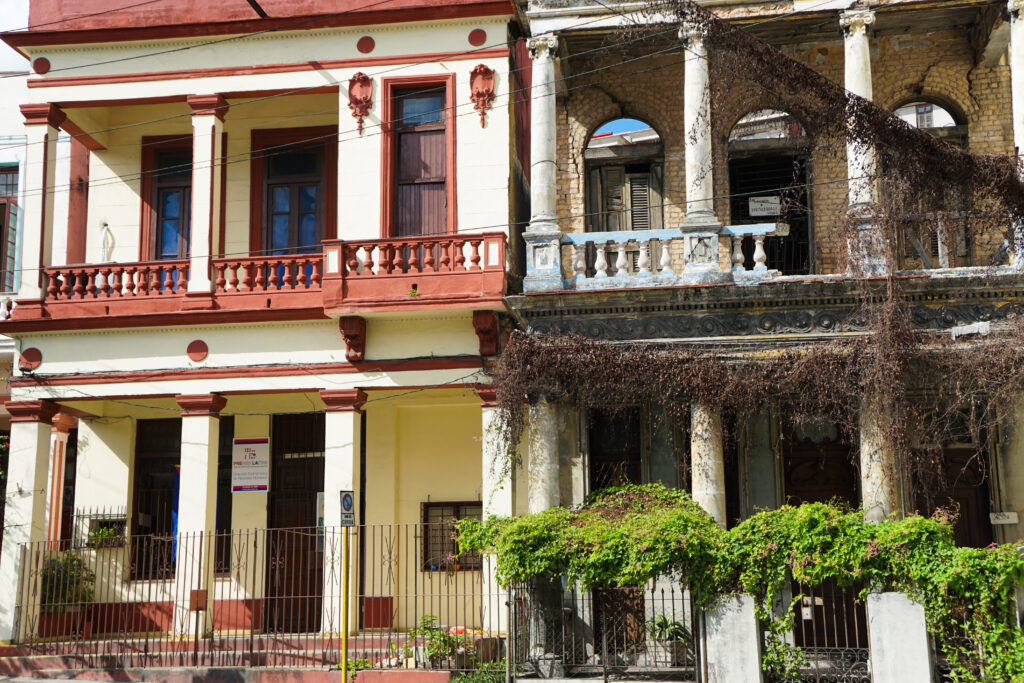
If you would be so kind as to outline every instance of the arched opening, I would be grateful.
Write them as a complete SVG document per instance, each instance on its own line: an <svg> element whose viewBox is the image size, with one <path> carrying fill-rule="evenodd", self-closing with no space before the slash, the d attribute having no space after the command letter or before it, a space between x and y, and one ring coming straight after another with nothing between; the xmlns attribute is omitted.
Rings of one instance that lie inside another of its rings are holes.
<svg viewBox="0 0 1024 683"><path fill-rule="evenodd" d="M901 267L905 269L930 268L973 265L973 244L971 228L968 218L968 200L961 192L946 191L944 197L926 202L922 201L903 214L903 229L899 233L902 240L900 247ZM968 127L965 120L954 107L932 99L913 99L895 107L894 114L910 125L923 130L953 145L966 148L968 143Z"/></svg>
<svg viewBox="0 0 1024 683"><path fill-rule="evenodd" d="M766 238L764 245L769 269L777 270L786 275L809 274L814 268L811 245L810 197L808 187L809 160L808 141L804 127L796 118L784 111L764 109L744 115L734 126L729 136L728 153L731 220L732 224L785 223L789 225L789 235ZM747 238L743 246L747 269L753 266L753 240Z"/></svg>
<svg viewBox="0 0 1024 683"><path fill-rule="evenodd" d="M647 123L635 119L621 118L609 122L597 129L591 137L584 152L586 179L587 232L659 229L663 226L662 196L664 156L662 140L656 131Z"/></svg>

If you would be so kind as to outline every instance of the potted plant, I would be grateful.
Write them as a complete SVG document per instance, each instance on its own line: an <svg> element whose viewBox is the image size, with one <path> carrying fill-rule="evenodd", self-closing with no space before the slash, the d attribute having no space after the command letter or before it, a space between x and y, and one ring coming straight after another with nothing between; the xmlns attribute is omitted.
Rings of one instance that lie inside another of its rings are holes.
<svg viewBox="0 0 1024 683"><path fill-rule="evenodd" d="M64 636L79 633L88 638L91 625L87 612L93 601L94 575L78 552L69 550L44 559L40 575L40 610L39 633L41 637Z"/></svg>
<svg viewBox="0 0 1024 683"><path fill-rule="evenodd" d="M410 637L420 639L419 647L432 668L442 668L443 663L447 668L468 669L472 666L471 638L463 627L453 627L449 628L438 625L438 619L433 615L425 615L419 620L419 625L410 631Z"/></svg>
<svg viewBox="0 0 1024 683"><path fill-rule="evenodd" d="M681 622L673 620L665 615L658 615L648 623L648 631L655 644L654 651L657 663L663 662L671 666L684 666L687 662L687 651L691 636L689 629Z"/></svg>

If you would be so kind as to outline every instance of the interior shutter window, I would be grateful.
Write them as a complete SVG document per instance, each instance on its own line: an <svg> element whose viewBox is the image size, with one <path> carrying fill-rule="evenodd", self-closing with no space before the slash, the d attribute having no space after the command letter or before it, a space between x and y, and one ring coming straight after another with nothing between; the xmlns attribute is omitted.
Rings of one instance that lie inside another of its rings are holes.
<svg viewBox="0 0 1024 683"><path fill-rule="evenodd" d="M447 144L444 117L444 87L425 91L420 88L413 91L396 95L396 141L395 236L406 236L438 234L447 232Z"/></svg>
<svg viewBox="0 0 1024 683"><path fill-rule="evenodd" d="M627 229L625 210L626 206L625 189L626 179L624 166L607 166L602 168L602 191L604 203L605 229L609 231L617 231Z"/></svg>
<svg viewBox="0 0 1024 683"><path fill-rule="evenodd" d="M650 173L650 205L651 229L663 229L663 214L664 210L663 191L663 165L660 163L652 163Z"/></svg>

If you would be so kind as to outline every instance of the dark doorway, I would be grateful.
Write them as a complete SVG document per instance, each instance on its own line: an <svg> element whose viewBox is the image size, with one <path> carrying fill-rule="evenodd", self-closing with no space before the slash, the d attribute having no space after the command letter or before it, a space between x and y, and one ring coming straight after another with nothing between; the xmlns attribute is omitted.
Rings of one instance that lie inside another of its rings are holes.
<svg viewBox="0 0 1024 683"><path fill-rule="evenodd" d="M323 490L325 434L324 414L281 414L273 417L271 439L272 444L271 483L268 503L267 576L267 628L271 633L306 633L319 631L322 610L323 554L318 546L317 513L317 495Z"/></svg>
<svg viewBox="0 0 1024 683"><path fill-rule="evenodd" d="M786 503L792 505L817 502L843 502L856 507L859 502L859 474L853 463L856 455L855 447L841 441L834 425L828 424L805 430L790 430L784 440L784 481ZM861 650L867 648L867 631L865 606L855 598L861 586L842 588L830 580L813 587L794 581L792 587L793 594L803 596L797 608L794 630L795 645L807 649L812 664L828 666L829 662L815 660L822 648L831 649L835 648ZM826 652L823 657L833 656Z"/></svg>
<svg viewBox="0 0 1024 683"><path fill-rule="evenodd" d="M993 531L990 518L990 497L988 468L983 456L974 448L943 448L944 477L939 490L922 490L917 495L917 507L924 515L931 515L937 507L953 507L959 515L954 529L954 538L957 546L983 548L993 542Z"/></svg>
<svg viewBox="0 0 1024 683"><path fill-rule="evenodd" d="M642 414L638 407L615 412L595 410L590 412L588 423L589 467L589 488L591 492L610 487L642 483ZM643 590L634 588L616 588L612 589L594 589L593 594L593 627L595 648L599 653L604 646L609 656L617 658L642 649L645 642L645 606Z"/></svg>
<svg viewBox="0 0 1024 683"><path fill-rule="evenodd" d="M641 413L639 408L631 408L616 412L596 410L590 412L588 425L589 463L589 491L593 492L607 487L642 483L642 446Z"/></svg>
<svg viewBox="0 0 1024 683"><path fill-rule="evenodd" d="M144 419L137 422L131 526L131 563L130 574L132 579L173 579L176 556L177 511L181 438L181 418L164 419Z"/></svg>
<svg viewBox="0 0 1024 683"><path fill-rule="evenodd" d="M781 271L784 275L808 274L812 272L807 184L808 174L806 157L799 152L779 150L742 153L731 150L729 163L731 223L742 224L783 222L789 225L789 236L766 237L764 244L769 269ZM744 241L745 268L753 268L754 239L748 237ZM774 198L781 212L775 215L765 215L761 212L777 205L763 202L762 198Z"/></svg>

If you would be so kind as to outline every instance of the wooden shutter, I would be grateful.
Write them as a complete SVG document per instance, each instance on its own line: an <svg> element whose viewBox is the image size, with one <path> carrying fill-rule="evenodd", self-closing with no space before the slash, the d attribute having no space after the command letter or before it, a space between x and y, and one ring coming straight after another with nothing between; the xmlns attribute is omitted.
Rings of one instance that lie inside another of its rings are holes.
<svg viewBox="0 0 1024 683"><path fill-rule="evenodd" d="M603 208L605 219L605 229L609 231L617 231L627 229L626 223L627 221L625 212L626 204L625 190L626 178L624 166L607 166L602 168L602 188Z"/></svg>
<svg viewBox="0 0 1024 683"><path fill-rule="evenodd" d="M398 171L398 183L396 201L396 236L405 236L437 234L447 232L446 151L445 129L403 132L399 134L397 167Z"/></svg>
<svg viewBox="0 0 1024 683"><path fill-rule="evenodd" d="M2 248L3 248L1 267L2 267L2 285L5 291L14 291L15 285L14 281L16 253L17 233L19 220L17 203L9 201L0 205L0 220L2 224L0 228L3 240Z"/></svg>
<svg viewBox="0 0 1024 683"><path fill-rule="evenodd" d="M628 209L629 223L628 228L632 230L648 230L652 227L651 210L650 173L634 173L627 176L628 194Z"/></svg>

